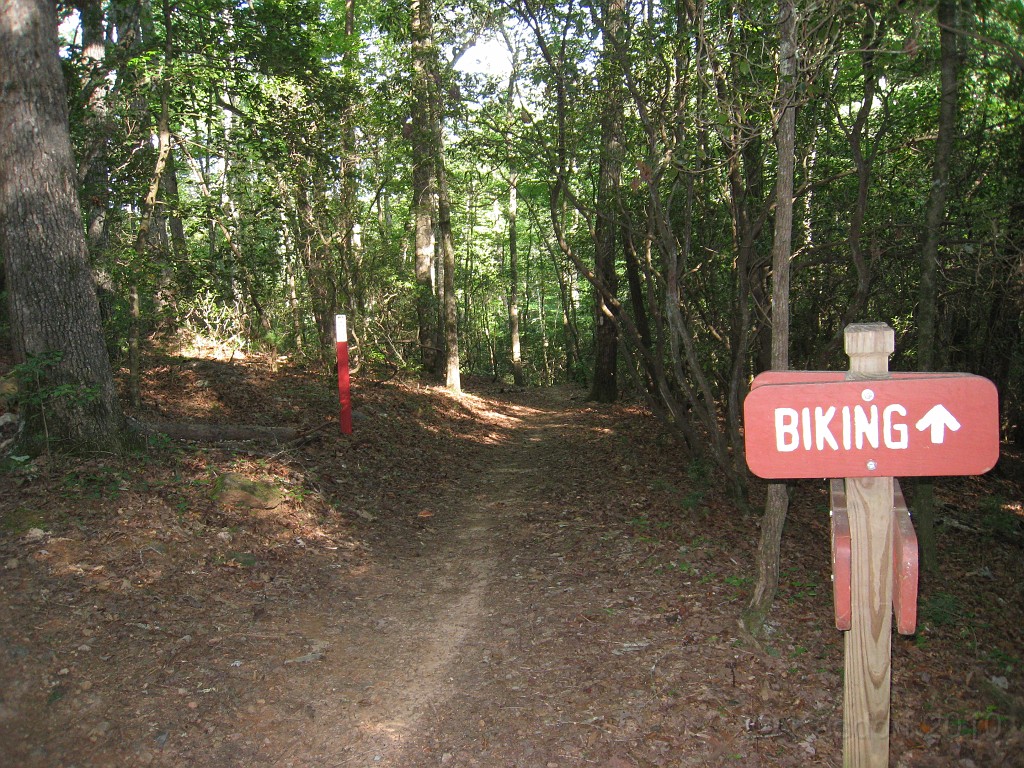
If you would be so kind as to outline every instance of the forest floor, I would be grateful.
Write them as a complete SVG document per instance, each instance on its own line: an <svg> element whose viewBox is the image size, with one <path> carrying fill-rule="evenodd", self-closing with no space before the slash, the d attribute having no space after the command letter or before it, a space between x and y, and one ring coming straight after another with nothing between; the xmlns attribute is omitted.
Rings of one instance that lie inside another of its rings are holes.
<svg viewBox="0 0 1024 768"><path fill-rule="evenodd" d="M0 766L101 766L463 767L836 766L841 765L843 639L833 620L827 499L824 482L797 483L783 546L781 583L766 641L758 648L741 638L736 620L751 585L757 524L736 511L710 467L686 459L648 412L635 405L597 406L569 388L509 392L474 380L460 399L416 382L355 380L355 432L347 438L336 429L336 392L330 380L256 359L234 362L167 356L150 359L139 418L317 428L299 445L163 442L131 456L52 457L11 464L0 480ZM941 575L923 579L917 635L893 637L891 765L897 766L1024 766L1024 555L1021 455L1006 450L994 473L939 483ZM271 484L281 496L273 509L214 501L217 479L227 472Z"/></svg>

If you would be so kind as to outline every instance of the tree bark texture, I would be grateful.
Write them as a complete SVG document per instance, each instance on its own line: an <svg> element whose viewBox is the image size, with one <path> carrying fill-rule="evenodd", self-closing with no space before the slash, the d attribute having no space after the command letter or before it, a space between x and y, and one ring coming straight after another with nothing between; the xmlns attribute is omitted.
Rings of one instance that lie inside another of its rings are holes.
<svg viewBox="0 0 1024 768"><path fill-rule="evenodd" d="M49 438L78 447L111 449L121 445L123 419L103 338L99 308L89 266L77 188L77 174L70 141L65 87L58 56L55 5L47 0L0 0L0 251L3 255L13 350L18 363L49 358L53 363L39 368L31 419Z"/></svg>

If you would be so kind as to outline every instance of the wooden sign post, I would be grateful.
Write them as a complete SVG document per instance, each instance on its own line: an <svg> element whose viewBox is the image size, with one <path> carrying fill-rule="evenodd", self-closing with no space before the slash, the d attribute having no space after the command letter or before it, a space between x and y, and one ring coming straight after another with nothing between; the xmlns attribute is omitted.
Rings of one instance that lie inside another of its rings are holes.
<svg viewBox="0 0 1024 768"><path fill-rule="evenodd" d="M832 550L836 625L845 632L843 768L881 768L888 765L892 612L896 611L898 631L912 635L916 624L918 560L916 536L895 476L979 475L994 467L999 455L998 395L993 383L981 377L955 373L888 373L888 357L894 350L894 332L881 323L852 325L845 328L845 348L850 360L849 372L773 371L756 376L744 404L745 449L750 470L766 479L832 477L830 492L833 507Z"/></svg>
<svg viewBox="0 0 1024 768"><path fill-rule="evenodd" d="M851 567L851 628L845 635L843 744L844 766L851 768L880 768L888 765L889 742L892 596L893 592L892 551L893 476L847 478L845 485L850 527ZM849 378L860 381L884 377L888 371L888 357L894 350L894 332L887 325L852 325L845 330L845 349L850 358Z"/></svg>
<svg viewBox="0 0 1024 768"><path fill-rule="evenodd" d="M350 388L350 369L347 336L346 315L336 315L336 344L338 383L340 407L340 427L342 434L352 435L352 418Z"/></svg>

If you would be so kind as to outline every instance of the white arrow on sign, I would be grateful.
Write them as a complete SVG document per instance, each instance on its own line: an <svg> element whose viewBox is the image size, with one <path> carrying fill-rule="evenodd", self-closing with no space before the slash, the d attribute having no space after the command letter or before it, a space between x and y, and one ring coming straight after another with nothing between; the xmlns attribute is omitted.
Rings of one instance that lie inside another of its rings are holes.
<svg viewBox="0 0 1024 768"><path fill-rule="evenodd" d="M945 430L947 428L954 432L960 429L961 425L951 413L941 404L936 404L914 425L918 431L930 430L930 442L935 445L944 443Z"/></svg>

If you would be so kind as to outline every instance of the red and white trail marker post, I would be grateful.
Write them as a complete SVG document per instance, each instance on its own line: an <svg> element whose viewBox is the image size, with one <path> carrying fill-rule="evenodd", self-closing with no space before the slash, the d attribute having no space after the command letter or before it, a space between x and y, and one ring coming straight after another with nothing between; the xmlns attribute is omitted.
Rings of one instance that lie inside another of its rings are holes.
<svg viewBox="0 0 1024 768"><path fill-rule="evenodd" d="M979 376L950 373L888 373L888 357L894 350L894 332L881 323L852 325L845 328L845 349L850 358L849 372L773 371L756 376L744 404L746 458L751 471L766 479L844 477L831 482L833 571L836 625L845 632L843 765L847 768L880 768L888 765L892 615L896 613L898 630L907 635L915 632L918 570L917 542L896 476L979 475L994 467L999 455L998 395L993 383Z"/></svg>
<svg viewBox="0 0 1024 768"><path fill-rule="evenodd" d="M336 345L338 380L340 408L340 427L342 434L352 435L352 418L350 384L349 355L348 351L346 317L345 315L336 315Z"/></svg>

